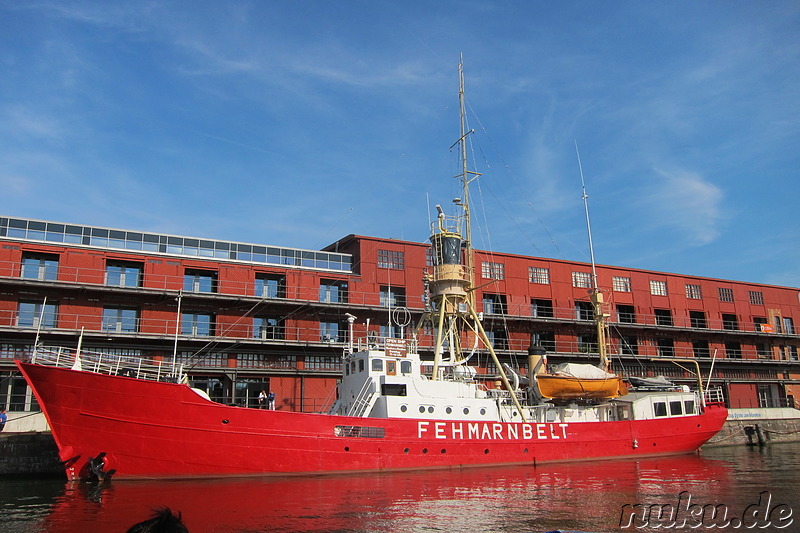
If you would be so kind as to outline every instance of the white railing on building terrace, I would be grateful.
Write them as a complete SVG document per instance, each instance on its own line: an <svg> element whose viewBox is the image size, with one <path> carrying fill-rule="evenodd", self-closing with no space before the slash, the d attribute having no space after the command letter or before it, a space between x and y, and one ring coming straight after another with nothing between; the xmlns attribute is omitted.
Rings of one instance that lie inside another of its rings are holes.
<svg viewBox="0 0 800 533"><path fill-rule="evenodd" d="M184 375L182 366L176 366L170 362L154 361L148 361L142 358L109 354L90 351L79 351L72 348L41 346L34 350L31 356L31 362L47 366L53 366L109 375L117 375L146 380L157 381L175 382L180 381L179 377Z"/></svg>
<svg viewBox="0 0 800 533"><path fill-rule="evenodd" d="M167 291L177 293L182 290L185 295L209 295L261 298L268 302L275 301L306 303L318 302L328 304L386 307L385 294L357 290L357 283L333 273L308 272L315 280L300 286L287 285L284 278L278 285L267 285L264 279L243 280L217 279L215 270L201 271L208 276L200 283L191 275L164 275L141 271L125 278L118 273L111 275L105 270L57 265L49 269L33 269L26 273L20 263L0 262L0 271L5 272L0 278L55 283L102 286L112 288L146 291ZM488 299L477 304L486 321L502 321L506 319L533 318L544 322L564 320L592 322L594 313L587 307L588 301L577 301L573 307L554 307L551 301L532 298L529 303L509 303ZM611 325L628 326L655 326L666 329L686 329L723 331L762 332L762 324L720 316L705 316L701 318L673 315L671 311L657 315L616 311L611 312ZM424 306L420 295L396 293L391 307L406 306L413 310L421 311ZM798 335L792 324L779 333L786 335ZM257 272L256 274L282 277L277 273Z"/></svg>
<svg viewBox="0 0 800 533"><path fill-rule="evenodd" d="M215 314L208 314L206 322L193 323L190 314L182 317L178 339L197 341L249 341L278 345L310 344L345 345L348 337L346 325L335 320L304 325L305 320L299 320L293 325L264 326L253 322L262 318ZM175 338L176 318L139 317L119 320L103 317L96 308L96 313L69 313L56 308L54 313L46 314L40 331L64 334L77 333L82 329L89 333L113 334L116 338ZM661 346L656 339L640 337L636 346L621 345L619 339L611 338L611 354L627 358L678 357L711 359L710 349L699 352L686 341L676 342L674 346ZM759 361L798 361L800 350L790 345L763 348L750 344L742 344L734 347L720 346L717 357L728 360ZM590 357L598 352L596 343L560 336L542 345L551 353L576 354ZM23 314L15 310L0 310L0 328L9 327L34 333L39 327L40 315ZM511 338L504 337L505 331L489 331L496 351L525 352L531 343L528 334ZM421 332L416 341L417 349L426 350L434 346L434 338L431 332ZM357 322L354 333L360 349L366 348L366 324ZM473 346L473 339L465 337L461 339L464 346ZM406 328L406 338L410 337L410 328ZM269 315L282 321L283 316ZM337 323L338 328L330 328Z"/></svg>

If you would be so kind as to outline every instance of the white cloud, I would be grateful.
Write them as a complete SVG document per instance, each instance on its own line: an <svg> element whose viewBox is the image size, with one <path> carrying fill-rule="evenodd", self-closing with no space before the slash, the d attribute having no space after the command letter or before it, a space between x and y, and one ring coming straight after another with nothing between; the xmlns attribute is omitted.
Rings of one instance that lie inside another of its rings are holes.
<svg viewBox="0 0 800 533"><path fill-rule="evenodd" d="M23 197L27 195L31 188L30 180L18 175L12 174L0 174L0 189L2 189L6 198Z"/></svg>
<svg viewBox="0 0 800 533"><path fill-rule="evenodd" d="M44 115L22 105L14 105L12 106L6 106L3 110L3 115L4 129L17 135L25 135L52 140L57 140L62 138L64 130L59 121L49 116Z"/></svg>
<svg viewBox="0 0 800 533"><path fill-rule="evenodd" d="M720 226L723 221L722 209L723 191L715 185L707 181L700 174L678 169L669 170L655 169L660 178L648 195L643 198L642 207L649 217L652 223L677 233L684 242L698 246L708 244L716 239L720 234Z"/></svg>

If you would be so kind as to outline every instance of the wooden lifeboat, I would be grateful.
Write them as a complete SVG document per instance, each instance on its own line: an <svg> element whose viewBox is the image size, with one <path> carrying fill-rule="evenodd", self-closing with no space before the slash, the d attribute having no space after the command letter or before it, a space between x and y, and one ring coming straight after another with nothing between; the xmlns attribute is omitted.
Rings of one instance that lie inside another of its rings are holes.
<svg viewBox="0 0 800 533"><path fill-rule="evenodd" d="M544 398L559 399L608 399L627 394L627 388L620 377L592 365L586 365L566 364L559 367L552 373L537 374L536 379L540 393Z"/></svg>

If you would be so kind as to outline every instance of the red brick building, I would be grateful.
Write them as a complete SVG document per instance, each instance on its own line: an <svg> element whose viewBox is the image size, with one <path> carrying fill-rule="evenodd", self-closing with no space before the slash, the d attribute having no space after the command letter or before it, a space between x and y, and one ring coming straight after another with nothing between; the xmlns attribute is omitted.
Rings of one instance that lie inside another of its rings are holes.
<svg viewBox="0 0 800 533"><path fill-rule="evenodd" d="M221 401L251 406L261 389L276 391L279 409L319 411L332 403L340 356L347 339L347 314L356 315L355 337L409 334L421 315L426 303L424 277L428 263L426 244L350 235L319 251L0 217L0 402L13 410L36 409L24 381L14 370L13 359L30 353L36 337L45 345L76 345L82 330L82 349L177 362L184 365L195 385ZM712 370L711 384L723 387L730 407L782 406L794 402L800 382L800 337L795 326L800 317L799 289L598 265L598 278L611 320L611 351L616 371L638 375L663 374L681 383L693 380L687 369L666 360L671 357L697 359L706 378ZM501 358L525 374L526 351L532 339L547 349L550 362L595 360L597 349L589 297L591 266L583 263L478 251L475 259L477 296L485 327ZM497 370L478 346L472 362L482 378L493 381ZM431 333L422 331L419 340L423 357L432 345Z"/></svg>

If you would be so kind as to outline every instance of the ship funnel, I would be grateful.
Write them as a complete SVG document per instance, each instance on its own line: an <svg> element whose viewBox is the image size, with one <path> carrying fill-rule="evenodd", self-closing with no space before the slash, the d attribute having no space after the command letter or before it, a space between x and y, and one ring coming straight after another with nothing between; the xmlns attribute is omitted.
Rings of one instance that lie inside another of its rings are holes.
<svg viewBox="0 0 800 533"><path fill-rule="evenodd" d="M546 349L540 345L533 343L535 342L533 336L532 336L530 345L527 351L528 353L528 378L532 381L534 376L546 372Z"/></svg>

